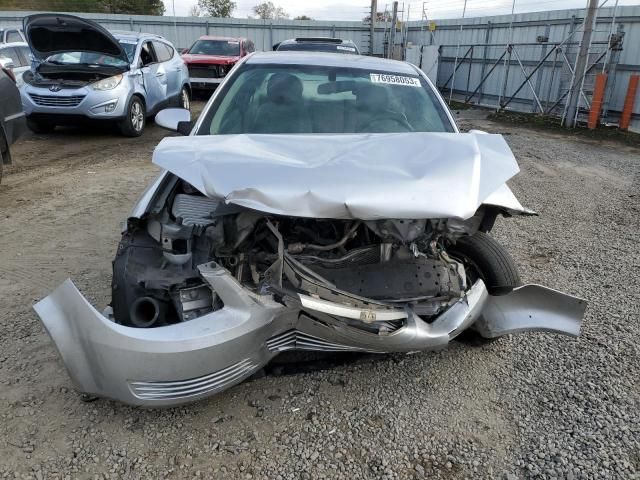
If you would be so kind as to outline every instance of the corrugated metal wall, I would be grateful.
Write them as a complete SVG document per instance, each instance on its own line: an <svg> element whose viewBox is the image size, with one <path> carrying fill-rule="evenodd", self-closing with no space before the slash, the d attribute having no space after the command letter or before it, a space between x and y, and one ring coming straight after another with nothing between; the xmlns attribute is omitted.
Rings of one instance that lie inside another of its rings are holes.
<svg viewBox="0 0 640 480"><path fill-rule="evenodd" d="M454 91L457 98L465 98L465 92L473 91L482 77L504 50L510 36L513 44L533 44L516 46L515 50L527 72L551 49L554 42L561 42L574 30L580 30L584 14L584 9L527 13L523 14L473 18L462 20L463 28L460 32L461 19L437 20L433 34L420 22L411 22L408 29L408 41L418 45L441 45L439 62L438 85L442 88L452 73L457 50L461 58L472 44L495 44L496 46L476 46L471 57L466 59L456 73ZM110 29L142 31L163 35L180 48L189 46L195 39L204 34L248 37L255 41L257 50L270 50L273 44L285 39L300 36L336 36L353 40L365 53L369 50L369 27L361 22L348 22L271 20L141 16L94 14L80 14L97 21ZM616 29L624 33L624 48L614 60L616 64L614 78L609 79L610 95L606 98L611 120L615 121L622 107L630 73L640 72L640 5L617 8ZM505 90L508 98L525 77L512 53L506 83L504 63L498 64L482 89L472 100L494 106ZM554 70L553 53L539 72L530 79L544 106L548 106L561 94L570 74L560 56ZM613 8L600 8L598 14L594 37L595 42L593 60L603 48L610 31ZM525 86L508 107L522 111L533 111L534 98L529 87ZM0 12L0 26L20 25L23 17L33 12ZM375 54L382 54L385 42L385 25L378 24L373 42ZM562 50L572 64L580 37L579 31L573 43ZM636 130L640 130L640 99L637 100L632 126ZM536 43L537 37L547 35L549 40L548 44Z"/></svg>
<svg viewBox="0 0 640 480"><path fill-rule="evenodd" d="M456 72L454 89L455 97L461 99L467 97L475 90L481 79L504 51L509 38L527 73L548 53L552 51L554 43L559 43L566 39L573 30L577 32L562 49L572 67L579 46L585 10L581 9L517 14L513 18L509 15L465 19L460 30L461 21L457 19L436 21L437 26L433 36L424 28L420 31L414 28L409 30L409 41L418 44L435 44L440 46L438 86L443 88L452 75L457 50L461 65ZM616 9L616 20L613 33L624 33L623 49L609 57L616 74L609 78L607 104L609 121L616 121L623 104L630 74L640 72L640 6L627 6ZM551 53L540 70L533 75L530 80L544 107L551 106L567 87L570 80L570 72L559 53L554 69L555 53ZM606 43L612 27L613 6L598 9L589 64L595 62L606 50ZM499 98L503 95L505 64L501 60L482 89L471 101L496 106ZM512 53L504 92L508 98L526 78L519 65L516 56ZM535 103L531 88L525 84L509 107L521 111L533 111ZM604 57L596 65L587 79L585 87L587 94L595 72L601 72ZM640 97L636 102L633 126L635 130L640 130ZM537 43L538 36L548 36L548 43ZM465 60L460 60L474 43L476 45ZM484 48L481 44L497 45Z"/></svg>

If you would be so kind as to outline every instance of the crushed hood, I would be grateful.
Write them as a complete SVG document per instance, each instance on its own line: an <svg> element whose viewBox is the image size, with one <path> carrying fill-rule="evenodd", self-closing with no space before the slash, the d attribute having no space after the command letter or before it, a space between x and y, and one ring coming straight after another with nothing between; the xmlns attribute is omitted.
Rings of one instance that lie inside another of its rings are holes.
<svg viewBox="0 0 640 480"><path fill-rule="evenodd" d="M407 219L424 218L470 218L487 198L504 187L504 183L520 170L509 147L501 135L466 133L412 133L381 134L319 134L271 135L249 134L176 137L165 138L154 151L153 162L186 181L210 198L222 198L229 203L273 214L318 218L373 220L383 218Z"/></svg>
<svg viewBox="0 0 640 480"><path fill-rule="evenodd" d="M34 57L41 62L52 55L70 52L88 52L111 56L123 60L127 65L129 62L127 56L117 39L103 27L93 21L71 15L59 14L38 14L25 17L23 21L23 30Z"/></svg>

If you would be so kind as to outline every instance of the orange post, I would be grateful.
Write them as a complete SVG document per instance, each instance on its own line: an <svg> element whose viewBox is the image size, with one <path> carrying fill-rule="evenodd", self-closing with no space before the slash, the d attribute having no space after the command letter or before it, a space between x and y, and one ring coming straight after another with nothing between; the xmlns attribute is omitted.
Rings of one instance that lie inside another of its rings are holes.
<svg viewBox="0 0 640 480"><path fill-rule="evenodd" d="M601 73L596 76L594 90L592 99L591 108L588 119L588 129L594 129L597 127L605 91L607 79L607 73Z"/></svg>
<svg viewBox="0 0 640 480"><path fill-rule="evenodd" d="M623 110L621 115L619 128L623 130L627 130L629 126L634 106L636 94L638 88L638 84L640 79L640 75L636 74L630 76L629 83L627 93L625 99Z"/></svg>

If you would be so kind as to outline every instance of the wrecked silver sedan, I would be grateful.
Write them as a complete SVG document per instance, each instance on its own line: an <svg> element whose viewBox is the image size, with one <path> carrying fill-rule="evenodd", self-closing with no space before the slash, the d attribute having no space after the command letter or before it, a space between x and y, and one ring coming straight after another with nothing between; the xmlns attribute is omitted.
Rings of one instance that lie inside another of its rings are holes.
<svg viewBox="0 0 640 480"><path fill-rule="evenodd" d="M480 132L460 133L440 96L422 72L407 63L334 54L289 53L252 54L238 64L213 96L194 126L187 111L167 109L156 117L159 124L191 135L164 139L156 149L153 162L165 170L141 198L127 222L113 265L112 302L102 314L93 308L69 280L35 306L79 391L136 405L165 406L191 401L222 391L252 375L282 351L296 349L322 351L407 352L441 349L459 335L489 339L516 332L542 330L578 336L586 305L582 300L539 285L522 285L512 257L489 233L497 217L533 214L519 203L505 182L518 173L517 164L503 137Z"/></svg>

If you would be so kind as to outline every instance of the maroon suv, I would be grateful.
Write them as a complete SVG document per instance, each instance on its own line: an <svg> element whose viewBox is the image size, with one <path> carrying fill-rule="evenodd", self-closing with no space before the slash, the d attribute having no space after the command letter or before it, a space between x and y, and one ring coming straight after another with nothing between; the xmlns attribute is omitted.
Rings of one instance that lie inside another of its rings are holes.
<svg viewBox="0 0 640 480"><path fill-rule="evenodd" d="M182 58L189 68L190 80L192 89L214 89L224 78L229 71L239 59L256 50L253 41L245 38L240 38L209 36L202 36L188 49L183 51Z"/></svg>

